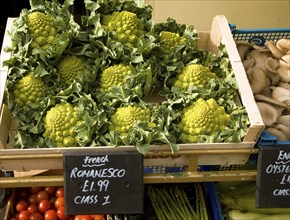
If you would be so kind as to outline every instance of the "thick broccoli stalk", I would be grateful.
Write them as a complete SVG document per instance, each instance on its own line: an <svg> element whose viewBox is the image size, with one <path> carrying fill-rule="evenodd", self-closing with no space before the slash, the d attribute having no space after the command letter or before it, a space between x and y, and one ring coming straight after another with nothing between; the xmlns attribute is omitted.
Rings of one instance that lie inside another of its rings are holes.
<svg viewBox="0 0 290 220"><path fill-rule="evenodd" d="M45 89L46 87L44 83L41 78L37 77L34 76L33 73L28 73L28 74L19 80L15 85L15 87L13 91L14 99L15 103L16 103L21 106L25 106L24 105L28 106L39 102L41 98L45 96Z"/></svg>
<svg viewBox="0 0 290 220"><path fill-rule="evenodd" d="M138 106L133 105L135 106L118 107L116 111L111 117L110 121L111 123L109 129L110 131L114 131L121 135L122 136L126 136L128 131L138 122L148 122L148 125L150 125L150 110L148 109L144 109Z"/></svg>
<svg viewBox="0 0 290 220"><path fill-rule="evenodd" d="M125 84L126 82L126 76L128 76L132 74L132 71L130 67L125 65L121 63L122 64L116 64L105 69L101 74L100 83L99 82L100 89L101 91L106 92L110 91L113 87L117 86L121 86Z"/></svg>
<svg viewBox="0 0 290 220"><path fill-rule="evenodd" d="M104 29L108 31L112 31L114 39L122 43L122 44L126 44L130 46L136 46L138 42L138 40L144 33L144 26L142 22L137 16L136 14L128 11L114 11L113 13L108 15L104 15L101 21L101 23Z"/></svg>
<svg viewBox="0 0 290 220"><path fill-rule="evenodd" d="M168 53L173 49L178 46L182 46L186 40L185 37L181 36L177 33L172 32L168 31L161 31L160 34L160 40L161 40L160 44L160 48L163 53Z"/></svg>
<svg viewBox="0 0 290 220"><path fill-rule="evenodd" d="M62 82L65 84L69 85L70 84L79 77L83 76L87 72L87 68L86 67L83 59L79 57L72 55L67 55L58 63L57 70L58 68L58 73Z"/></svg>
<svg viewBox="0 0 290 220"><path fill-rule="evenodd" d="M52 16L48 15L45 14L41 12L36 11L29 14L28 15L27 19L29 34L30 32L32 39L32 43L29 45L33 48L37 48L40 47L44 49L45 49L49 46L48 45L52 43L55 38L56 32L56 30L54 26L55 22L55 20Z"/></svg>
<svg viewBox="0 0 290 220"><path fill-rule="evenodd" d="M182 114L180 123L178 125L181 131L181 140L185 143L194 143L198 142L199 135L209 135L209 136L213 135L217 132L223 130L229 122L230 116L225 112L224 107L220 106L214 99L205 100L201 98L195 102L188 106L184 108Z"/></svg>
<svg viewBox="0 0 290 220"><path fill-rule="evenodd" d="M46 138L50 141L55 143L56 147L72 147L77 146L77 136L75 131L75 127L80 123L80 119L77 115L77 111L71 104L67 103L61 103L57 104L49 110L44 118L44 125L45 131L43 135Z"/></svg>
<svg viewBox="0 0 290 220"><path fill-rule="evenodd" d="M190 86L194 86L204 88L206 88L206 86L211 79L216 78L216 74L212 72L211 72L209 68L204 66L201 64L189 64L178 74L176 78L177 78L174 84L174 86L187 90Z"/></svg>

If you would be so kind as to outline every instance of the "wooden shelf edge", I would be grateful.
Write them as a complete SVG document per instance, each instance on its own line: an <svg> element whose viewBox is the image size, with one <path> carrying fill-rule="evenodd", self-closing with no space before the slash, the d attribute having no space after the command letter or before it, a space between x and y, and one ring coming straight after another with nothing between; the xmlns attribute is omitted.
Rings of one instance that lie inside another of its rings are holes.
<svg viewBox="0 0 290 220"><path fill-rule="evenodd" d="M163 173L144 174L144 184L169 183L174 183L197 182L208 182L231 181L246 181L255 180L257 175L257 170L232 170L230 171L213 171L191 172L185 172L171 173L161 174ZM57 175L53 176L44 176L22 177L5 177L0 180L0 188L15 188L35 186L62 186L64 183L64 179L63 175Z"/></svg>

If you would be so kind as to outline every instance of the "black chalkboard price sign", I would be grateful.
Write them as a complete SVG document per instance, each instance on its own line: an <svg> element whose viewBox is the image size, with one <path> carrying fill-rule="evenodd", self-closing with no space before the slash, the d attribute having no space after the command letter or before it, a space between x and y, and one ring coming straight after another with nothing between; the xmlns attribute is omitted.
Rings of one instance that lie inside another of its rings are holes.
<svg viewBox="0 0 290 220"><path fill-rule="evenodd" d="M138 152L91 152L81 153L69 152L64 154L63 160L64 168L64 178L65 204L66 214L70 215L83 214L143 214L143 198L144 194L143 175L143 156Z"/></svg>
<svg viewBox="0 0 290 220"><path fill-rule="evenodd" d="M278 145L280 146L273 146L261 147L258 158L257 171L256 204L257 208L290 208L290 146Z"/></svg>

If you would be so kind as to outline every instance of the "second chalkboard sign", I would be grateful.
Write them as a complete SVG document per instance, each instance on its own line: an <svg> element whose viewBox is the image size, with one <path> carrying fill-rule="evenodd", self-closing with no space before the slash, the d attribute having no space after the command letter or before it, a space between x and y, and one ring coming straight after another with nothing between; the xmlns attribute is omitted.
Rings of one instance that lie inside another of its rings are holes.
<svg viewBox="0 0 290 220"><path fill-rule="evenodd" d="M265 147L261 147L258 159L257 172L257 181L256 196L257 196L256 203L257 208L290 208L290 146L280 145L282 146Z"/></svg>
<svg viewBox="0 0 290 220"><path fill-rule="evenodd" d="M143 178L143 156L137 152L98 152L74 153L64 153L64 181L66 214L72 215L81 214L143 214L143 195L144 191Z"/></svg>

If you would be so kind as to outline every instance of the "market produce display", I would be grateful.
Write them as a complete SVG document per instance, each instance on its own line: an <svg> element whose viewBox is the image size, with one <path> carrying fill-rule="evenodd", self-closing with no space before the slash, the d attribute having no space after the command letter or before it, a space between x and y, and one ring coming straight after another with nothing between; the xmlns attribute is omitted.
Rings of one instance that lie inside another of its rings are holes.
<svg viewBox="0 0 290 220"><path fill-rule="evenodd" d="M256 189L256 181L241 181L243 182L234 181L232 182L220 182L216 183L217 194L220 200L222 207L223 212L226 220L265 220L269 219L274 220L288 220L290 217L290 208L256 208L256 194L255 196Z"/></svg>
<svg viewBox="0 0 290 220"><path fill-rule="evenodd" d="M264 123L266 127L265 130L277 138L278 141L290 141L290 53L290 39L281 38L275 43L272 41L267 41L264 46L259 46L243 41L236 41L238 50L255 98L258 107Z"/></svg>
<svg viewBox="0 0 290 220"><path fill-rule="evenodd" d="M201 183L194 183L191 188L177 184L175 185L160 185L162 186L150 185L148 186L147 193L150 199L153 208L158 220L180 219L197 220L208 220L209 218L207 206L203 188Z"/></svg>
<svg viewBox="0 0 290 220"><path fill-rule="evenodd" d="M67 215L65 212L64 187L60 186L51 186L41 187L31 186L33 187L20 188L15 192L15 196L13 206L13 211L9 220L104 220L106 219L104 214L80 215Z"/></svg>
<svg viewBox="0 0 290 220"><path fill-rule="evenodd" d="M177 152L181 143L238 143L242 141L249 127L249 121L245 107L237 103L238 87L225 46L220 44L218 54L197 48L199 33L192 25L178 24L173 18L169 18L164 22L155 24L152 18L152 7L143 1L84 1L88 13L81 18L81 23L76 22L70 9L73 5L73 0L65 0L62 5L57 1L48 1L38 0L30 2L31 8L22 10L21 14L16 18L10 31L12 45L4 49L12 53L11 58L3 62L8 69L4 102L17 122L17 127L13 147L18 148L78 147L135 145L139 152L146 154L152 144L165 144L170 146L172 152Z"/></svg>

